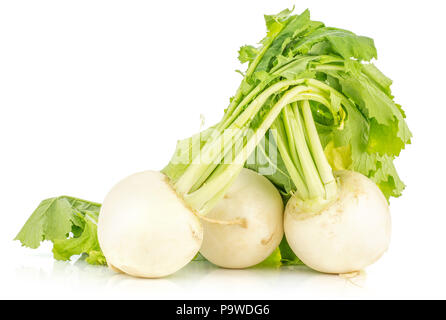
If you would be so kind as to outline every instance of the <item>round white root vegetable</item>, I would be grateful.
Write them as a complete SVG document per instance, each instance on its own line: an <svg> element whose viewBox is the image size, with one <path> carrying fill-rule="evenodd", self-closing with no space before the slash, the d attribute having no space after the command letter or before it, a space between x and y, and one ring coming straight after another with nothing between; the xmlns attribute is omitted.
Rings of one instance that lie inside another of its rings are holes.
<svg viewBox="0 0 446 320"><path fill-rule="evenodd" d="M378 260L387 249L390 241L391 229L391 220L387 201L375 183L363 175L355 172L347 171L340 171L335 173L339 181L338 196L334 201L318 213L309 213L302 209L300 201L295 197L291 198L287 204L285 211L284 226L286 238L294 253L308 266L320 272L340 274L359 271Z"/></svg>
<svg viewBox="0 0 446 320"><path fill-rule="evenodd" d="M283 236L283 204L280 194L268 179L249 169L242 169L240 174L228 190L224 197L205 217L220 221L232 221L234 224L223 224L203 220L204 235L203 242L200 252L207 260L221 267L230 268L245 268L258 264L268 257L279 244Z"/></svg>
<svg viewBox="0 0 446 320"><path fill-rule="evenodd" d="M130 176L116 184L107 195L103 203L99 217L98 226L98 240L109 265L113 269L138 277L155 278L169 275L177 271L191 261L198 251L202 243L203 233L201 222L183 203L169 184L166 177L162 173L154 171L144 171Z"/></svg>

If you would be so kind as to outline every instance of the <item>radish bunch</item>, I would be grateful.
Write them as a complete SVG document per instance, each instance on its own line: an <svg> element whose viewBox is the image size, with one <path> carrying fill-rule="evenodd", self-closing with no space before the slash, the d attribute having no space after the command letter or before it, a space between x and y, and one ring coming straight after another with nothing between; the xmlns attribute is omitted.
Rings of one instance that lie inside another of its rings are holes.
<svg viewBox="0 0 446 320"><path fill-rule="evenodd" d="M391 227L388 198L399 196L404 188L392 162L410 140L411 134L407 126L402 108L394 102L390 89L391 81L371 62L378 57L372 39L310 20L309 10L297 15L286 9L277 15L265 15L267 34L258 46L243 46L239 52L240 62L249 63L240 86L217 124L187 139L180 140L169 164L161 171L147 171L134 174L117 183L106 196L102 205L70 197L61 197L44 200L29 219L16 238L24 245L35 248L44 240L53 241L55 259L67 260L74 255L84 254L90 264L107 264L114 270L138 277L156 278L170 275L189 263L198 253L214 264L226 268L244 268L257 265L269 257L279 263L303 263L316 270L328 273L348 273L363 269L378 259L388 249Z"/></svg>

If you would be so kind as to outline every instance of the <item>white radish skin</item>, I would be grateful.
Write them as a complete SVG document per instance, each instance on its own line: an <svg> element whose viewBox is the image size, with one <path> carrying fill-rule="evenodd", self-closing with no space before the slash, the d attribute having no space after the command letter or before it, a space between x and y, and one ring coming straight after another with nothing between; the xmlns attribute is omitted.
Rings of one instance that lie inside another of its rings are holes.
<svg viewBox="0 0 446 320"><path fill-rule="evenodd" d="M280 194L268 179L249 169L242 169L240 174L228 190L224 198L205 216L210 219L225 221L237 221L241 223L227 225L203 221L204 233L203 243L200 252L207 260L221 267L228 268L246 268L258 264L268 257L278 246L283 236L283 204Z"/></svg>
<svg viewBox="0 0 446 320"><path fill-rule="evenodd" d="M387 202L383 194L373 181L361 174L349 171L340 171L335 173L338 179L338 195L334 202L320 212L310 214L302 209L301 201L294 197L288 201L285 212L284 225L286 238L294 253L308 266L318 271L326 273L342 274L359 271L378 260L387 249L389 245L391 233L391 219Z"/></svg>
<svg viewBox="0 0 446 320"><path fill-rule="evenodd" d="M167 276L177 271L191 261L198 251L202 243L203 233L201 222L183 203L168 183L166 178L162 173L154 171L144 171L130 176L116 184L107 195L103 203L99 217L98 226L98 240L109 265L114 270L123 272L136 277L155 278Z"/></svg>

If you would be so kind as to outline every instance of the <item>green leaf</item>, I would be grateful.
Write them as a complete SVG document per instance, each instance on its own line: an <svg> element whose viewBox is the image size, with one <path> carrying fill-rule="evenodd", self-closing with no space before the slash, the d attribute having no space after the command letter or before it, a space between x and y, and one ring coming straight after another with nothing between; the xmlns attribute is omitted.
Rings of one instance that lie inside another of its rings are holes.
<svg viewBox="0 0 446 320"><path fill-rule="evenodd" d="M255 266L255 267L260 268L276 268L281 266L282 264L282 259L281 255L280 248L276 248L266 259Z"/></svg>
<svg viewBox="0 0 446 320"><path fill-rule="evenodd" d="M284 236L279 246L281 255L281 261L283 265L302 265L304 264L294 253L290 247L287 241L285 236Z"/></svg>
<svg viewBox="0 0 446 320"><path fill-rule="evenodd" d="M371 173L370 177L380 188L385 196L389 200L390 197L399 197L404 189L406 185L400 179L393 163L394 158L387 156L380 156L377 160L377 170Z"/></svg>
<svg viewBox="0 0 446 320"><path fill-rule="evenodd" d="M261 70L269 71L273 59L282 54L288 44L303 31L310 27L309 23L310 15L308 9L300 15L292 16L288 16L289 12L284 13L282 12L275 16L265 16L265 20L267 21L268 33L267 38L272 37L273 33L275 37L271 44L264 54L261 60L257 66L255 71L263 71Z"/></svg>
<svg viewBox="0 0 446 320"><path fill-rule="evenodd" d="M287 171L284 163L280 155L277 150L277 146L271 133L269 131L267 134L258 145L245 164L246 168L253 170L264 176L270 180L280 192L285 199L287 199L291 196L291 192L295 190L295 187Z"/></svg>
<svg viewBox="0 0 446 320"><path fill-rule="evenodd" d="M23 245L34 249L40 246L41 241L48 240L53 242L53 253L56 260L68 260L71 256L84 253L88 255L87 262L94 264L105 264L105 260L98 243L96 226L101 205L100 204L68 196L63 196L43 200L27 221L14 240L19 240Z"/></svg>
<svg viewBox="0 0 446 320"><path fill-rule="evenodd" d="M107 263L106 259L101 250L96 251L92 250L88 252L88 255L85 260L88 263L92 265L107 265Z"/></svg>
<svg viewBox="0 0 446 320"><path fill-rule="evenodd" d="M351 70L349 73L331 73L339 80L343 93L353 101L358 107L361 112L367 119L370 125L370 129L368 145L368 150L370 153L377 152L383 155L397 156L404 147L405 144L410 142L411 134L404 119L404 114L400 111L400 107L394 103L388 90L383 91L375 82L368 78L365 74ZM381 84L385 83L385 80L381 79Z"/></svg>
<svg viewBox="0 0 446 320"><path fill-rule="evenodd" d="M364 61L368 61L373 58L377 58L377 52L373 40L367 37L358 36L349 31L341 29L329 27L322 27L314 30L309 34L304 37L294 46L293 51L294 53L303 54L308 54L316 44L318 47L315 51L328 52L330 51L334 54L338 55L347 60L348 59L353 58ZM323 51L320 47L321 43L325 47ZM330 45L330 50L326 47Z"/></svg>
<svg viewBox="0 0 446 320"><path fill-rule="evenodd" d="M280 32L290 17L293 10L285 9L284 10L278 13L279 14L269 15L264 15L265 22L268 32L269 37L272 34Z"/></svg>
<svg viewBox="0 0 446 320"><path fill-rule="evenodd" d="M345 145L337 147L336 148L332 140L326 146L324 150L325 155L330 165L334 171L347 170L352 167L352 162L351 149L349 145Z"/></svg>
<svg viewBox="0 0 446 320"><path fill-rule="evenodd" d="M71 257L75 255L79 255L84 253L88 255L86 261L91 264L106 264L105 258L101 251L97 237L97 227L95 222L86 217L85 224L82 234L78 237L73 237L61 240L54 240L53 250L54 258L57 260L70 260Z"/></svg>
<svg viewBox="0 0 446 320"><path fill-rule="evenodd" d="M362 70L366 76L374 82L383 91L391 98L393 98L390 87L392 83L392 80L383 74L374 64L370 63L368 64L363 64L362 66Z"/></svg>
<svg viewBox="0 0 446 320"><path fill-rule="evenodd" d="M255 58L258 55L259 51L258 49L250 45L245 45L240 48L239 53L238 59L242 64L248 62L252 62Z"/></svg>
<svg viewBox="0 0 446 320"><path fill-rule="evenodd" d="M63 197L51 198L42 201L22 228L14 240L20 240L23 245L32 248L37 248L43 240L48 240L63 239L71 232L73 223L80 222L74 217L72 208L67 198Z"/></svg>

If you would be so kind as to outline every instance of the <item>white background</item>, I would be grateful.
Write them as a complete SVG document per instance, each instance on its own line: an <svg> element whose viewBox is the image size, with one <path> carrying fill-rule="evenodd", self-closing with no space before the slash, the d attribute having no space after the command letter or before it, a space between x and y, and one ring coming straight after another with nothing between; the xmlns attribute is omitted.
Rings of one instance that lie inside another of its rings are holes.
<svg viewBox="0 0 446 320"><path fill-rule="evenodd" d="M208 264L193 262L174 276L158 280L141 280L115 274L105 268L76 263L53 262L49 245L37 250L25 249L12 240L28 217L42 199L65 194L100 202L112 184L129 174L147 169L161 169L169 160L177 139L188 136L200 129L200 113L205 116L207 126L218 120L242 78L234 70L240 68L236 54L240 45L254 44L264 36L263 13L274 13L294 5L293 1L25 1L0 1L0 196L0 298L350 298L446 298L446 230L444 150L446 109L445 98L445 24L443 1L295 1L297 13L309 6L313 19L374 38L379 54L378 66L394 80L393 93L406 111L409 125L414 134L413 143L403 152L396 165L407 187L403 197L392 201L393 237L390 249L380 261L368 268L365 275L352 280L319 274L303 267L272 270L251 269L235 271L219 269Z"/></svg>

